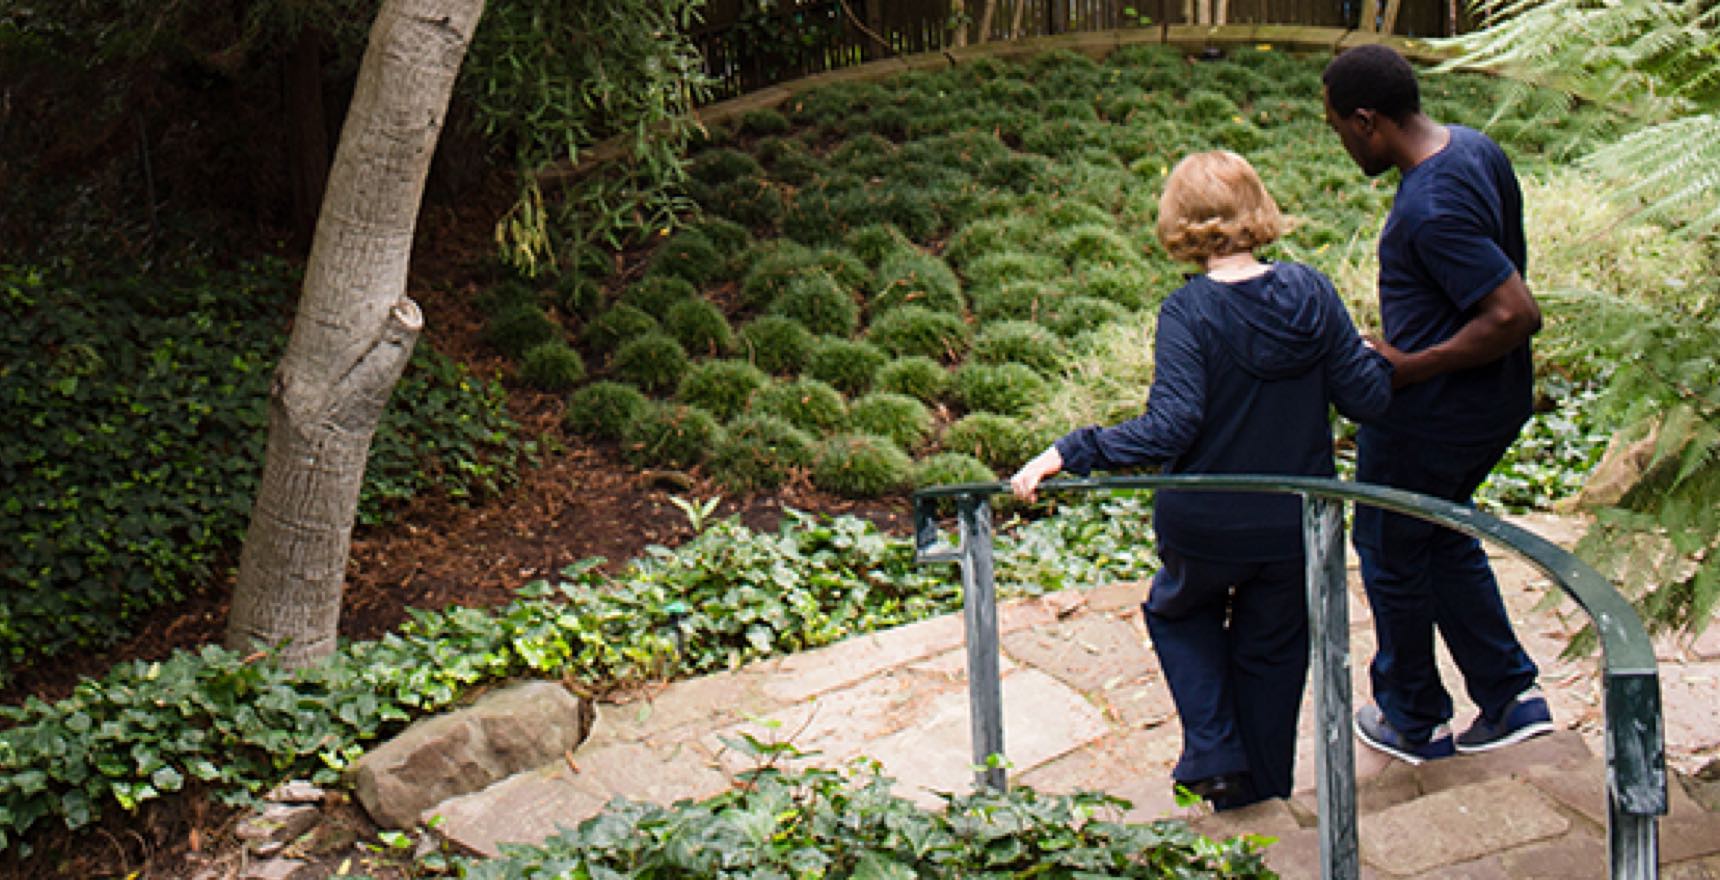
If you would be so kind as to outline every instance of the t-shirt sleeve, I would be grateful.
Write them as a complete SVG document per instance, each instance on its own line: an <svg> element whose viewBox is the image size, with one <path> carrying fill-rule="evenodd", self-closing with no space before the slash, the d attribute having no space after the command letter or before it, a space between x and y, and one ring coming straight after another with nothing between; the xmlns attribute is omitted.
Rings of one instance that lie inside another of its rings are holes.
<svg viewBox="0 0 1720 880"><path fill-rule="evenodd" d="M1418 257L1447 299L1460 311L1467 310L1505 282L1517 269L1502 248L1473 221L1449 215L1436 215L1425 220L1416 231L1413 241Z"/></svg>

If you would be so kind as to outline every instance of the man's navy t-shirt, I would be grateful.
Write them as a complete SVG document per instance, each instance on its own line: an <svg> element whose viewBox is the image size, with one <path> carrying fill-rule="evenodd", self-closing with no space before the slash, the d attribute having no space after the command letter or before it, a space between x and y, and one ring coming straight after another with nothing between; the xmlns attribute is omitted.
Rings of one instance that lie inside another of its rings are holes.
<svg viewBox="0 0 1720 880"><path fill-rule="evenodd" d="M1473 129L1451 125L1449 145L1403 175L1379 244L1379 295L1384 338L1405 353L1419 351L1449 339L1473 316L1473 307L1514 272L1527 276L1521 191L1509 159L1496 143ZM1513 437L1533 410L1533 371L1528 342L1499 360L1398 389L1380 429L1451 443L1483 443Z"/></svg>

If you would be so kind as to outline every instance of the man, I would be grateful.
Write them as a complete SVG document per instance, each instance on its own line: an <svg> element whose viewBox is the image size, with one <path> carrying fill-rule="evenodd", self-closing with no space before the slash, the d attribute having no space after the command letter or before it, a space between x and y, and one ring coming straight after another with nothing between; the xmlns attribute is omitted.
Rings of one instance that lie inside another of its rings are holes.
<svg viewBox="0 0 1720 880"><path fill-rule="evenodd" d="M1524 281L1526 250L1520 189L1510 161L1496 143L1471 128L1439 125L1422 112L1415 72L1404 58L1388 46L1368 45L1345 51L1323 73L1326 120L1368 177L1397 167L1402 179L1378 246L1380 310L1384 336L1375 346L1394 365L1394 398L1385 418L1360 428L1356 479L1466 503L1532 414L1533 378L1529 339L1541 326L1540 310ZM1546 701L1536 686L1537 668L1517 640L1485 553L1477 540L1413 518L1359 505L1354 521L1354 538L1375 623L1378 648L1369 670L1375 702L1356 713L1356 734L1366 744L1411 763L1508 745L1554 728ZM1436 667L1433 638L1436 628L1456 661L1480 717L1455 738L1448 727L1454 708Z"/></svg>

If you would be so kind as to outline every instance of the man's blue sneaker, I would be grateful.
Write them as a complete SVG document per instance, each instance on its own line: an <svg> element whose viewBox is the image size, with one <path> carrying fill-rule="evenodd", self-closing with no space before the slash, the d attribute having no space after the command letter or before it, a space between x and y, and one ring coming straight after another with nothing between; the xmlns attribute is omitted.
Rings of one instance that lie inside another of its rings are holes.
<svg viewBox="0 0 1720 880"><path fill-rule="evenodd" d="M1477 753L1508 746L1555 729L1549 708L1541 690L1532 687L1515 698L1496 719L1480 717L1456 739L1456 750L1465 753Z"/></svg>
<svg viewBox="0 0 1720 880"><path fill-rule="evenodd" d="M1442 724L1435 728L1430 739L1419 743L1411 742L1390 724L1376 705L1370 704L1358 711L1355 717L1356 736L1366 745L1413 765L1419 765L1425 761L1449 757L1455 754L1453 738L1447 725Z"/></svg>

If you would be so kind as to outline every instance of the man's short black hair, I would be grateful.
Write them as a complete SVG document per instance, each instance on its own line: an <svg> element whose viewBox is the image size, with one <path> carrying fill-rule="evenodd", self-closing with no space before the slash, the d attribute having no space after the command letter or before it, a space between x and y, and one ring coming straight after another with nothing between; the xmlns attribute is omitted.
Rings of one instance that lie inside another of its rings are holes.
<svg viewBox="0 0 1720 880"><path fill-rule="evenodd" d="M1368 109L1399 122L1420 111L1419 89L1413 68L1403 56L1389 46L1377 44L1364 44L1347 50L1333 59L1324 70L1322 77L1330 107L1341 117L1348 117L1359 109Z"/></svg>

